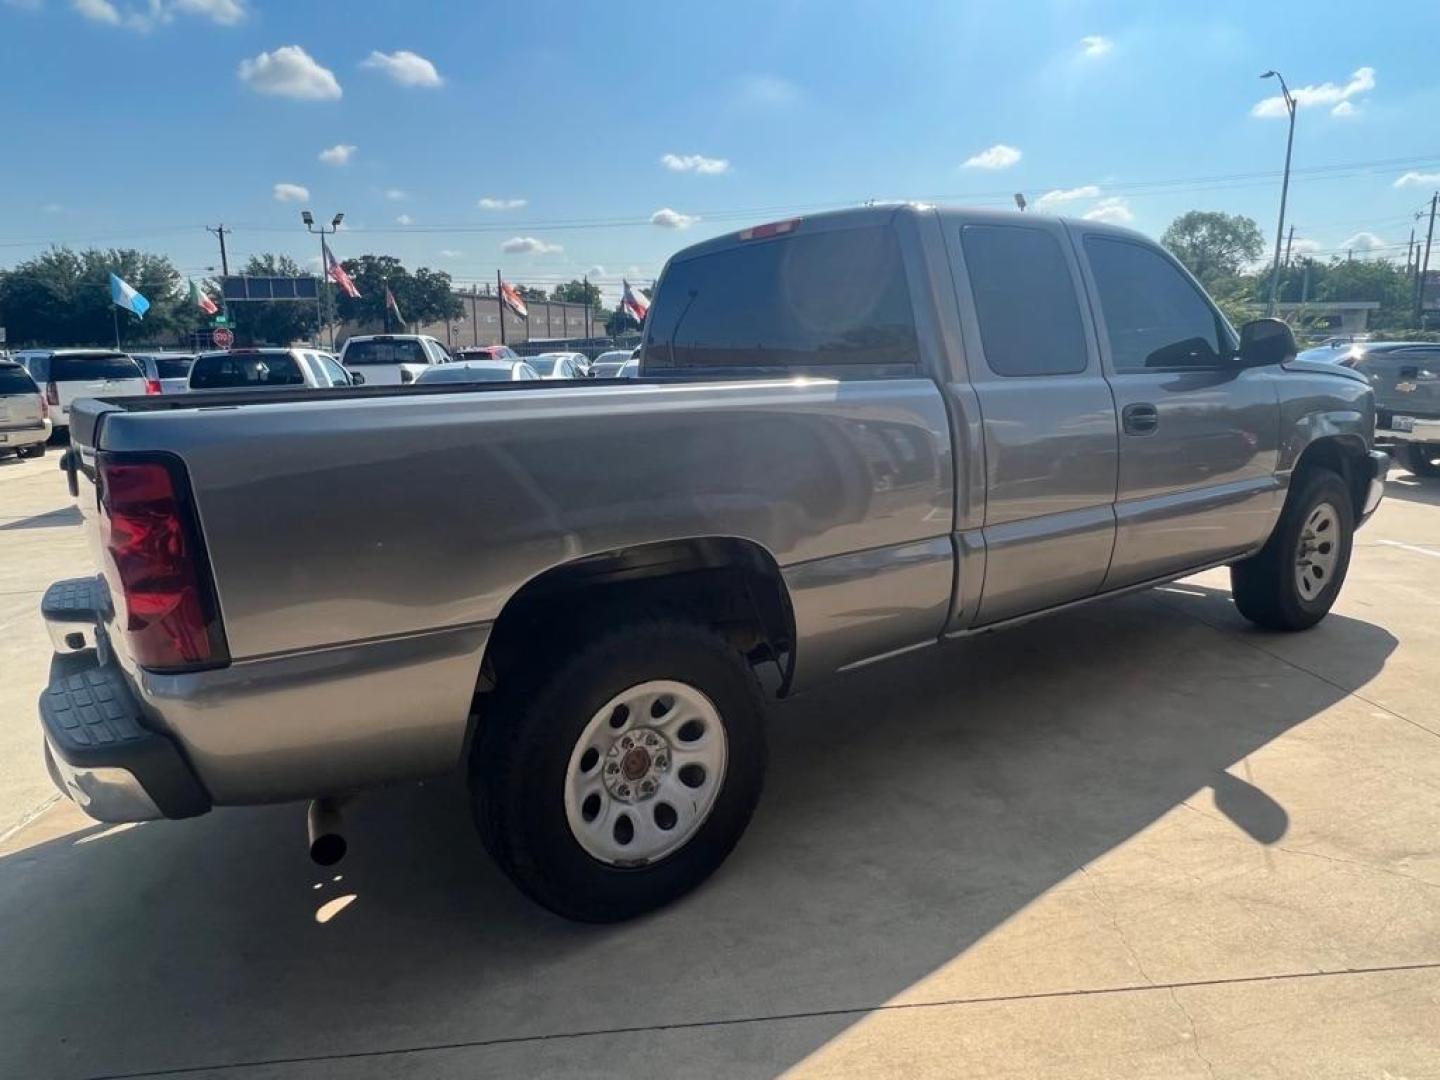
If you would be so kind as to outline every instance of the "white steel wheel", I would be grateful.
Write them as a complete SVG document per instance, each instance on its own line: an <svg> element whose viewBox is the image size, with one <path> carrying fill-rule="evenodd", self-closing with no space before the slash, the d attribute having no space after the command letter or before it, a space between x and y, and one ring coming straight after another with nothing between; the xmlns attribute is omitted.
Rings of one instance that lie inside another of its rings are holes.
<svg viewBox="0 0 1440 1080"><path fill-rule="evenodd" d="M638 867L656 863L684 847L695 835L712 811L725 782L728 754L726 730L713 701L696 687L679 681L656 680L639 683L615 695L590 718L571 752L564 782L565 812L572 835L588 855L609 867Z"/></svg>
<svg viewBox="0 0 1440 1080"><path fill-rule="evenodd" d="M1340 554L1340 518L1336 509L1328 502L1321 502L1312 508L1301 528L1296 550L1294 570L1297 591L1304 600L1313 601L1330 583L1336 572Z"/></svg>

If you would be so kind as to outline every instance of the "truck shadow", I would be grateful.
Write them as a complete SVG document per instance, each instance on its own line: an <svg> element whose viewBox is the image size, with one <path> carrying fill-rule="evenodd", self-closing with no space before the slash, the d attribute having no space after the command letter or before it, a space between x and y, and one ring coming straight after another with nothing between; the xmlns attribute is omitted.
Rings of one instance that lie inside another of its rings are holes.
<svg viewBox="0 0 1440 1080"><path fill-rule="evenodd" d="M75 833L0 858L0 922L8 992L0 1005L0 1074L75 1077L275 1062L263 1075L426 1075L445 1066L466 1074L773 1075L798 1062L864 1015L956 958L1031 902L1202 790L1214 789L1214 806L1257 845L1277 842L1290 824L1284 806L1228 768L1375 675L1396 645L1384 629L1334 614L1312 633L1347 665L1321 681L1268 653L1266 635L1243 628L1224 594L1188 582L899 660L775 708L769 788L747 838L710 884L670 909L621 927L572 926L529 904L493 869L470 828L463 786L448 782L376 793L354 804L350 856L330 873L308 864L301 807L218 811L194 821ZM708 1023L798 1014L810 1021L747 1028L742 1058L701 1036ZM697 1024L683 1067L645 1048L648 1028Z"/></svg>

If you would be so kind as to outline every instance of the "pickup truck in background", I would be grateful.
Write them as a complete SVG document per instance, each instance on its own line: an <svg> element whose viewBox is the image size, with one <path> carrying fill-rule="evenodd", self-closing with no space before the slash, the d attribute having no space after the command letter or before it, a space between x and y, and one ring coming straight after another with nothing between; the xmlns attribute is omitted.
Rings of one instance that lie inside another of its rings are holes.
<svg viewBox="0 0 1440 1080"><path fill-rule="evenodd" d="M620 920L666 903L704 880L739 841L760 795L766 760L763 702L915 650L1227 564L1238 610L1263 628L1302 631L1327 614L1346 576L1354 530L1379 504L1387 458L1373 448L1374 394L1364 377L1339 365L1301 361L1285 324L1261 319L1235 332L1186 270L1149 239L1099 222L891 205L753 227L685 249L666 264L646 323L639 379L630 382L449 384L83 401L75 406L67 473L92 533L99 574L56 584L42 603L58 654L40 708L48 760L58 786L100 821L187 817L217 807L308 799L312 856L327 862L343 853L342 803L365 788L465 770L482 840L509 877L538 903L575 920Z"/></svg>
<svg viewBox="0 0 1440 1080"><path fill-rule="evenodd" d="M424 335L382 335L356 335L346 340L340 353L340 363L349 371L363 371L367 382L377 385L410 384L432 365L451 362L452 358L445 346L435 339Z"/></svg>
<svg viewBox="0 0 1440 1080"><path fill-rule="evenodd" d="M344 369L330 353L299 347L247 348L202 354L193 363L188 374L188 390L193 391L276 391L284 389L316 389L365 384L364 375Z"/></svg>
<svg viewBox="0 0 1440 1080"><path fill-rule="evenodd" d="M1376 437L1378 442L1393 450L1399 463L1419 477L1440 477L1440 342L1389 342L1355 345L1345 362L1371 381L1376 403Z"/></svg>

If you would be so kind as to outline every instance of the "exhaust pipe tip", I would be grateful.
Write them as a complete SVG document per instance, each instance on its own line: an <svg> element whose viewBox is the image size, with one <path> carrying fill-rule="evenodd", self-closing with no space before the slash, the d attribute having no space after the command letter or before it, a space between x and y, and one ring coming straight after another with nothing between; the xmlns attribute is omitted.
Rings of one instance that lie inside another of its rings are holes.
<svg viewBox="0 0 1440 1080"><path fill-rule="evenodd" d="M343 834L343 821L338 802L333 799L323 798L310 801L307 813L307 827L310 858L320 866L333 866L343 858L347 850L347 842Z"/></svg>

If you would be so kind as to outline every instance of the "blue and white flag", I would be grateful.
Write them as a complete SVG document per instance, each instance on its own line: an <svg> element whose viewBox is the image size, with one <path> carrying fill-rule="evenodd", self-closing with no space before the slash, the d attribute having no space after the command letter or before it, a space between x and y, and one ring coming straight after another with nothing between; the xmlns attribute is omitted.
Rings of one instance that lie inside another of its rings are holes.
<svg viewBox="0 0 1440 1080"><path fill-rule="evenodd" d="M112 272L110 276L110 284L113 303L120 308L130 311L142 318L151 305L149 301L131 286Z"/></svg>

